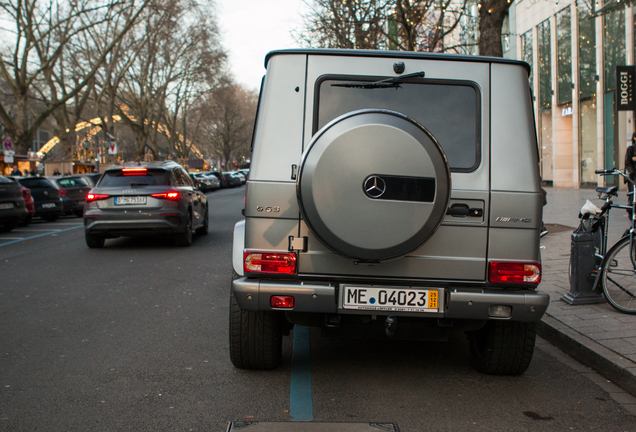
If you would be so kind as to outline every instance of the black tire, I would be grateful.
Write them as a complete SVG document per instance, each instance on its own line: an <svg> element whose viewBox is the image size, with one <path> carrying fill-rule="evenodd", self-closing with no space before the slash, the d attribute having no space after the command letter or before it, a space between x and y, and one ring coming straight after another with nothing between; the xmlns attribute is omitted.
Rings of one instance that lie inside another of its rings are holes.
<svg viewBox="0 0 636 432"><path fill-rule="evenodd" d="M19 226L28 226L32 221L32 215L30 214L25 217L25 218L20 221Z"/></svg>
<svg viewBox="0 0 636 432"><path fill-rule="evenodd" d="M209 231L209 210L206 206L205 213L204 222L202 226L195 231L199 235L207 235Z"/></svg>
<svg viewBox="0 0 636 432"><path fill-rule="evenodd" d="M470 345L471 363L476 370L482 373L492 375L522 375L531 363L536 339L536 323L527 323L507 321L490 321L479 331L468 333Z"/></svg>
<svg viewBox="0 0 636 432"><path fill-rule="evenodd" d="M86 243L89 248L101 248L103 247L105 242L105 238L101 236L96 235L87 233L85 233L85 239Z"/></svg>
<svg viewBox="0 0 636 432"><path fill-rule="evenodd" d="M59 215L46 215L48 216L44 216L44 219L49 222L54 222L59 219Z"/></svg>
<svg viewBox="0 0 636 432"><path fill-rule="evenodd" d="M188 215L183 232L176 235L175 240L176 245L182 247L189 247L192 243L193 238L192 229L192 217L189 212Z"/></svg>
<svg viewBox="0 0 636 432"><path fill-rule="evenodd" d="M636 315L636 271L629 255L630 251L630 236L624 238L614 245L607 254L602 266L601 283L604 295L610 305L622 313Z"/></svg>
<svg viewBox="0 0 636 432"><path fill-rule="evenodd" d="M282 358L282 345L281 318L278 313L266 311L245 311L241 310L232 292L230 298L229 342L230 348L230 359L234 366L240 369L251 369L262 370L275 369L280 365Z"/></svg>
<svg viewBox="0 0 636 432"><path fill-rule="evenodd" d="M11 231L17 226L17 222L7 222L1 225L0 226L0 233L6 233Z"/></svg>

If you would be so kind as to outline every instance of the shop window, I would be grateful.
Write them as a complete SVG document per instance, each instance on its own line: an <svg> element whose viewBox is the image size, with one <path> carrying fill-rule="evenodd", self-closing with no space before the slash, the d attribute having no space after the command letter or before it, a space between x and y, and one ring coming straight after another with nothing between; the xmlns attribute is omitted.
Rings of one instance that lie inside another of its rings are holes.
<svg viewBox="0 0 636 432"><path fill-rule="evenodd" d="M572 102L572 61L571 38L571 9L569 6L556 14L557 48L557 104L562 105Z"/></svg>

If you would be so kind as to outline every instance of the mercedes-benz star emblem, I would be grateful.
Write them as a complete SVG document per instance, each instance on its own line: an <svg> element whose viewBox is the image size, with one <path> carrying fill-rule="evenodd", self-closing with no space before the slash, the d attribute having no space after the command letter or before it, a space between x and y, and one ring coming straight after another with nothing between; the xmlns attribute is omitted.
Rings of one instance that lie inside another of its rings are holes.
<svg viewBox="0 0 636 432"><path fill-rule="evenodd" d="M380 177L373 175L367 178L364 183L363 187L366 195L371 198L379 198L385 193L386 189L386 184L384 180Z"/></svg>

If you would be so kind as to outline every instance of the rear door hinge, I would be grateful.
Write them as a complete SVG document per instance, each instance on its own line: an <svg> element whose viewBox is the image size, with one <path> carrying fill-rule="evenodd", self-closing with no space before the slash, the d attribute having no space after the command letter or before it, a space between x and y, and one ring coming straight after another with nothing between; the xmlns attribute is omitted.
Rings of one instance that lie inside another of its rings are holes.
<svg viewBox="0 0 636 432"><path fill-rule="evenodd" d="M307 251L308 241L308 237L299 237L289 236L288 238L289 242L288 247L288 251L296 251L305 252Z"/></svg>
<svg viewBox="0 0 636 432"><path fill-rule="evenodd" d="M296 180L297 178L298 170L298 166L294 164L292 166L291 178L292 180Z"/></svg>

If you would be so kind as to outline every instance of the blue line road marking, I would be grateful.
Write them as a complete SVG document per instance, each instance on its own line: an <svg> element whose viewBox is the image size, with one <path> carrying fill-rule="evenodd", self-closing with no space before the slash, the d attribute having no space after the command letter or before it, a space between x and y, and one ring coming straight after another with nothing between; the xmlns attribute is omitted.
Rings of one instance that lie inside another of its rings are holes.
<svg viewBox="0 0 636 432"><path fill-rule="evenodd" d="M290 411L291 421L313 421L313 412L311 382L310 353L309 327L295 325L294 330L292 365L290 396Z"/></svg>
<svg viewBox="0 0 636 432"><path fill-rule="evenodd" d="M83 227L83 225L79 225L70 228L59 230L54 231L36 235L5 243L0 244L0 247L9 245L32 239L59 233ZM0 241L2 241L2 239L0 236Z"/></svg>

